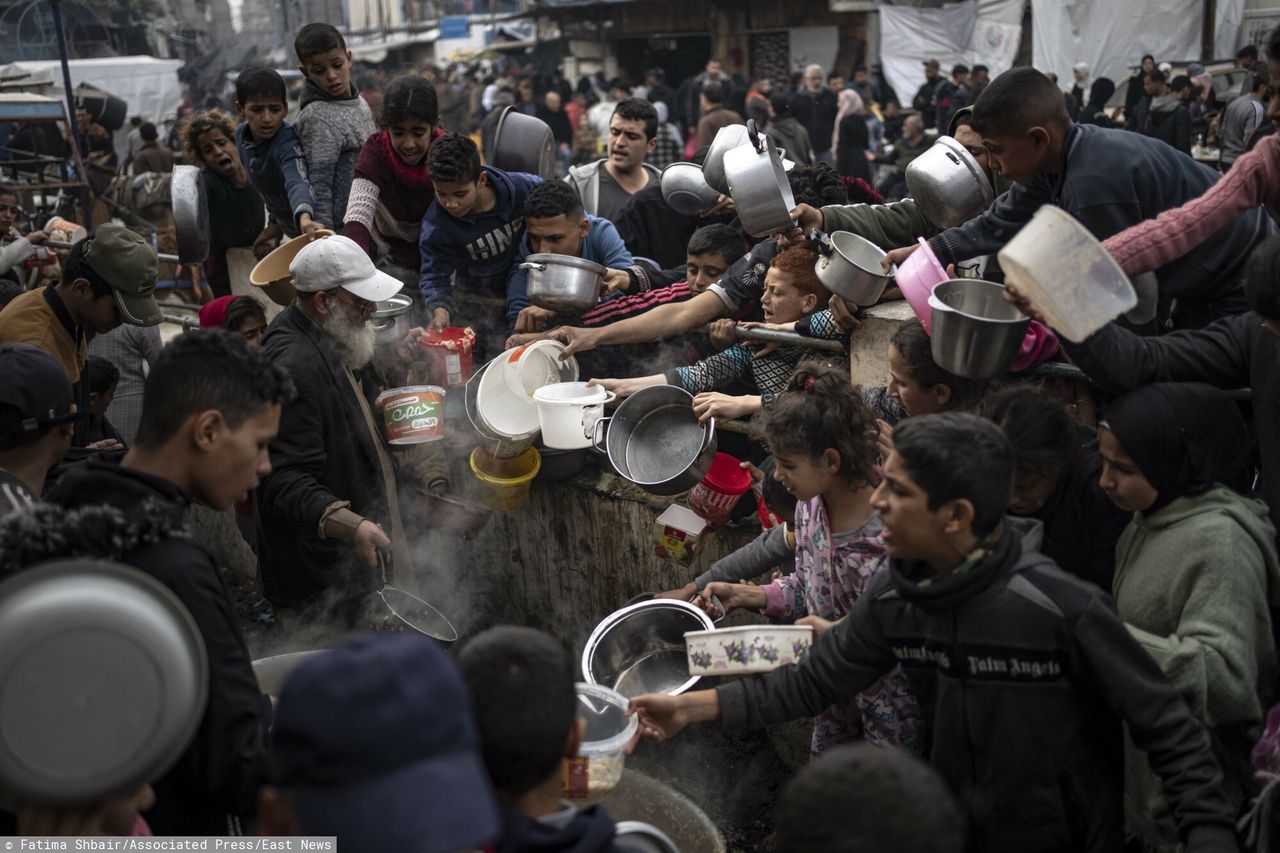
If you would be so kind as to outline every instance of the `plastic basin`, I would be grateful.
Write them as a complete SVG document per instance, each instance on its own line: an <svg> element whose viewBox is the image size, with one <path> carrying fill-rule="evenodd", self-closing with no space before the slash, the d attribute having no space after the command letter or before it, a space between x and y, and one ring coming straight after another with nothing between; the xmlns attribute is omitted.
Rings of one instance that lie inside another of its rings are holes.
<svg viewBox="0 0 1280 853"><path fill-rule="evenodd" d="M919 238L920 247L898 266L895 280L898 287L927 332L932 333L932 310L929 304L929 298L935 286L949 278L946 272L924 238Z"/></svg>

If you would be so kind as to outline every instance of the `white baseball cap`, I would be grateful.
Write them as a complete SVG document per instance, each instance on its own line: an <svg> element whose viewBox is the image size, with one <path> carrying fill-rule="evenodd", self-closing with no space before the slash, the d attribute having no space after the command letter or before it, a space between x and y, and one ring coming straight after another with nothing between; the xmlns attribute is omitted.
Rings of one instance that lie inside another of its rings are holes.
<svg viewBox="0 0 1280 853"><path fill-rule="evenodd" d="M402 283L390 275L377 269L365 251L354 241L344 236L336 235L315 240L303 247L294 258L289 267L295 289L301 292L313 292L328 291L341 287L355 296L370 302L381 302L401 291Z"/></svg>

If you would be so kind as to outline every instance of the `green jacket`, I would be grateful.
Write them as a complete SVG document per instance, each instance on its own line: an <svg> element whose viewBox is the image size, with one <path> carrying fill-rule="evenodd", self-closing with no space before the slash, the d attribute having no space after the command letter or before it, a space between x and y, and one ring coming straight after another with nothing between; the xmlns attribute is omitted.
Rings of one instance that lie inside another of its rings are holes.
<svg viewBox="0 0 1280 853"><path fill-rule="evenodd" d="M1157 662L1211 736L1216 755L1224 770L1224 791L1237 807L1256 791L1248 758L1267 707L1271 704L1277 664L1268 605L1280 602L1280 563L1266 506L1219 485L1202 495L1180 498L1149 515L1137 514L1119 540L1113 592L1120 615L1134 637ZM1177 834L1157 776L1150 768L1145 755L1128 742L1126 752L1126 818L1129 830L1154 842L1176 845Z"/></svg>

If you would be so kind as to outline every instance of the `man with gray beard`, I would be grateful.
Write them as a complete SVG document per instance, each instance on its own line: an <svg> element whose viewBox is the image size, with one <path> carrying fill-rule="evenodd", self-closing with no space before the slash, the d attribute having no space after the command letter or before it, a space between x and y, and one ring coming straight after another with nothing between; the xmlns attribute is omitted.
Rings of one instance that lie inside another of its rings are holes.
<svg viewBox="0 0 1280 853"><path fill-rule="evenodd" d="M376 269L366 253L350 238L335 236L318 239L300 250L290 266L298 298L273 320L261 343L265 351L290 374L299 392L283 409L279 434L269 447L273 470L262 482L258 495L259 574L264 596L278 610L304 613L308 622L328 615L350 625L359 616L366 594L377 587L379 549L404 573L413 570L399 512L394 462L384 441L379 417L373 405L378 389L368 368L374 352L375 336L368 322L378 302L390 298L402 287L398 280Z"/></svg>

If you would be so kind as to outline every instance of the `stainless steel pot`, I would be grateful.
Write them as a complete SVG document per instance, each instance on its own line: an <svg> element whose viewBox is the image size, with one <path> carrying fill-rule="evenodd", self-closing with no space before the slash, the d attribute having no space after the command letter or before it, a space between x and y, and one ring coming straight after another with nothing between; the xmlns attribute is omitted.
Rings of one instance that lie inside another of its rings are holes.
<svg viewBox="0 0 1280 853"><path fill-rule="evenodd" d="M410 311L412 307L412 298L404 293L394 295L387 300L380 302L369 321L370 326L374 329L376 342L381 346L393 346L402 342L412 326Z"/></svg>
<svg viewBox="0 0 1280 853"><path fill-rule="evenodd" d="M967 149L950 136L940 136L932 146L908 165L905 176L910 195L932 223L942 229L958 226L985 210L994 199L994 191L984 171Z"/></svg>
<svg viewBox="0 0 1280 853"><path fill-rule="evenodd" d="M597 303L602 289L606 268L597 263L573 256L544 253L531 255L519 267L528 273L526 294L530 302L536 306L561 313L577 313L587 310Z"/></svg>
<svg viewBox="0 0 1280 853"><path fill-rule="evenodd" d="M559 168L554 137L548 125L537 117L528 115L512 107L507 107L501 115L495 130L493 140L493 149L488 158L490 164L502 170L524 172L538 175L545 180L553 180L559 178Z"/></svg>
<svg viewBox="0 0 1280 853"><path fill-rule="evenodd" d="M1019 354L1031 319L1003 298L1004 286L973 279L953 279L937 284L929 300L932 311L931 350L935 362L944 369L959 376L975 379L989 379L1003 375Z"/></svg>
<svg viewBox="0 0 1280 853"><path fill-rule="evenodd" d="M584 649L581 661L583 676L587 682L608 687L629 698L646 693L663 693L677 695L691 688L700 678L688 673L684 634L688 631L713 630L714 626L709 616L690 603L672 599L654 599L623 607L602 620L592 632Z"/></svg>
<svg viewBox="0 0 1280 853"><path fill-rule="evenodd" d="M210 224L208 204L199 167L187 165L175 165L170 184L171 205L174 219L179 261L184 264L203 264L209 253L209 242Z"/></svg>
<svg viewBox="0 0 1280 853"><path fill-rule="evenodd" d="M702 169L704 178L707 184L722 194L729 194L729 185L724 167L724 158L729 151L739 146L748 144L747 127L741 123L723 127L718 131L704 158Z"/></svg>
<svg viewBox="0 0 1280 853"><path fill-rule="evenodd" d="M692 407L693 397L681 387L661 385L642 389L625 400L611 416L598 421L593 442L599 449L601 432L605 430L604 445L608 460L620 476L654 494L665 496L674 495L691 489L705 477L714 461L717 445L714 419L700 425Z"/></svg>
<svg viewBox="0 0 1280 853"><path fill-rule="evenodd" d="M288 676L300 665L308 660L324 653L327 649L314 649L280 654L252 661L251 665L260 690L268 696L277 696Z"/></svg>
<svg viewBox="0 0 1280 853"><path fill-rule="evenodd" d="M850 232L835 232L829 236L816 229L810 233L819 246L819 258L814 267L819 279L828 290L859 306L870 306L878 301L890 279L896 272L896 266L886 273L880 263L887 253L868 240Z"/></svg>
<svg viewBox="0 0 1280 853"><path fill-rule="evenodd" d="M749 144L734 148L725 155L724 167L737 214L745 230L754 237L766 237L794 227L790 212L796 205L783 164L771 139L756 132L754 121L749 121L747 127Z"/></svg>
<svg viewBox="0 0 1280 853"><path fill-rule="evenodd" d="M661 178L661 189L664 199L672 210L687 216L699 216L715 205L720 193L705 181L703 170L693 163L677 162L669 165L663 170Z"/></svg>

